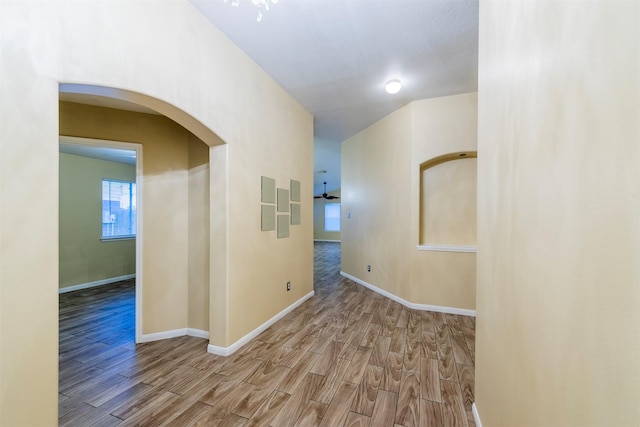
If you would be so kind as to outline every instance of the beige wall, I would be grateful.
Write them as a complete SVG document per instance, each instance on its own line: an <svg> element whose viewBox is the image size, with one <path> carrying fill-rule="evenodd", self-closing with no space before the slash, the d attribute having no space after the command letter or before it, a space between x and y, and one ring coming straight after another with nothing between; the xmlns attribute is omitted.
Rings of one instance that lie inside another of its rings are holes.
<svg viewBox="0 0 640 427"><path fill-rule="evenodd" d="M325 203L336 203L340 204L340 199L335 199L329 200L322 198L319 199L314 199L314 216L313 220L314 226L314 240L321 240L340 241L341 237L341 232L329 232L325 231ZM327 194L340 197L341 193L340 190L336 190ZM342 217L342 210L341 215Z"/></svg>
<svg viewBox="0 0 640 427"><path fill-rule="evenodd" d="M640 88L640 2L480 2L478 210L478 268L476 374L476 403L483 426L635 426L640 418L640 310Z"/></svg>
<svg viewBox="0 0 640 427"><path fill-rule="evenodd" d="M346 273L400 297L410 300L411 284L411 252L417 250L411 244L411 200L412 106L411 104L394 112L346 141L342 143L341 224L341 270ZM367 265L371 265L371 271L367 272Z"/></svg>
<svg viewBox="0 0 640 427"><path fill-rule="evenodd" d="M237 160L229 163L227 196L229 200L228 221L229 232L227 244L229 257L228 270L228 306L229 326L226 342L219 343L229 346L293 303L313 291L313 213L311 200L313 196L313 178L312 123L311 116L297 114L299 126L295 128L273 126L272 132L281 136L278 143L282 150L275 150L268 144L255 144L262 139L259 135L253 135L250 141L240 144L228 144L228 158ZM290 225L290 238L277 239L275 231L261 231L261 176L275 178L277 188L289 189L291 179L301 181L301 225ZM290 280L292 291L286 292L286 284ZM212 205L218 199L212 196Z"/></svg>
<svg viewBox="0 0 640 427"><path fill-rule="evenodd" d="M477 94L465 94L455 96L417 101L400 109L343 143L342 172L342 271L413 303L471 310L475 310L475 253L436 252L418 251L420 240L420 218L421 164L436 157L455 152L466 151L475 152L477 120L476 111ZM464 217L470 227L459 237L455 233L450 242L430 242L458 244L470 235L475 223L475 209L466 209ZM451 168L444 167L437 166L430 172L432 181L448 185ZM443 204L430 207L431 212L439 217L449 216L449 209L460 210L460 205ZM466 180L475 179L472 169L460 172ZM367 265L371 265L371 272L366 271ZM345 219L350 211L352 219Z"/></svg>
<svg viewBox="0 0 640 427"><path fill-rule="evenodd" d="M209 188L209 148L193 135L188 142L189 169L188 176L188 197L189 201L188 210L189 219L188 224L189 241L188 258L188 282L189 286L188 295L188 328L209 331L209 282L210 231L209 222L210 209Z"/></svg>
<svg viewBox="0 0 640 427"><path fill-rule="evenodd" d="M312 289L312 116L202 16L185 0L155 3L151 9L146 2L92 1L88 2L3 1L0 17L0 81L2 92L0 108L0 290L0 425L54 425L57 421L57 332L58 232L51 222L58 223L58 83L80 83L123 89L143 94L142 104L160 110L191 129L211 148L210 194L226 194L210 212L210 256L210 274L210 329L212 343L227 346ZM167 223L158 212L144 212L146 227L168 227L171 234L184 233L175 240L176 247L163 252L168 240L151 232L143 250L143 263L161 263L172 257L175 269L170 264L150 270L143 280L146 284L158 279L167 294L157 293L144 302L144 333L181 328L188 324L188 296L184 283L188 278L188 193L186 183L189 177L187 150L168 146L155 153L146 148L144 162L158 163L158 169L146 168L144 201L158 203L163 197L161 189L182 187L185 191L168 202L177 215ZM302 181L302 213L308 220L288 239L277 240L259 231L259 176L274 176L280 186L292 178ZM285 278L295 284L292 292L283 291ZM246 259L258 260L256 270L246 268ZM164 287L170 281L183 283ZM221 167L213 173L213 162Z"/></svg>
<svg viewBox="0 0 640 427"><path fill-rule="evenodd" d="M135 165L131 165L62 153L60 153L59 214L59 287L62 288L126 275L135 274L135 239L101 241L102 228L102 178L132 182L136 181Z"/></svg>

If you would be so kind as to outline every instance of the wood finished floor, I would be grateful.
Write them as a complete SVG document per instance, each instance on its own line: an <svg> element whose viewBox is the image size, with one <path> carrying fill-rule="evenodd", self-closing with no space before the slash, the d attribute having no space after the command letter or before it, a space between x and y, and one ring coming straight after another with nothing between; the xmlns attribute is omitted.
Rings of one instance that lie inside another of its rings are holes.
<svg viewBox="0 0 640 427"><path fill-rule="evenodd" d="M473 426L475 318L412 310L339 276L340 244L315 242L315 296L231 356L226 358L206 353L207 340L186 337L135 345L134 340L135 285L130 281L60 295L59 400L59 425L80 426L145 425L196 426Z"/></svg>

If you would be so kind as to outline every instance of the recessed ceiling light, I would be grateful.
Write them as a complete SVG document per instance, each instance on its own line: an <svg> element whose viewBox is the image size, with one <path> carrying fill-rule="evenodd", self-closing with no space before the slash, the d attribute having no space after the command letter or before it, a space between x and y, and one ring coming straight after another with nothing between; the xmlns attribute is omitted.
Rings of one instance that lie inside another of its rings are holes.
<svg viewBox="0 0 640 427"><path fill-rule="evenodd" d="M392 79L387 82L385 86L385 91L390 94L395 94L399 92L401 88L401 84L400 80L396 79Z"/></svg>

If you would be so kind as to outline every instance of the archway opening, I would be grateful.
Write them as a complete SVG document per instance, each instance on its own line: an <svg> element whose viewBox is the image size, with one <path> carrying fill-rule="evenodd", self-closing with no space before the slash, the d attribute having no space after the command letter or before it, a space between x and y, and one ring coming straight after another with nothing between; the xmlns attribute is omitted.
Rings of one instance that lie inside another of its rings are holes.
<svg viewBox="0 0 640 427"><path fill-rule="evenodd" d="M135 342L139 343L186 335L208 339L210 334L210 292L214 282L210 276L210 244L212 231L210 227L210 205L213 200L220 208L221 199L210 198L210 159L211 147L224 145L222 140L202 125L193 126L194 119L175 107L150 97L126 91L96 86L60 84L59 109L59 130L61 141L68 143L115 149L134 150L137 162L135 176L137 217L135 247ZM108 348L110 339L106 338L92 346L116 357L126 357L125 352L135 347ZM98 173L98 180L119 178ZM60 368L61 393L65 388L62 382L66 374ZM88 269L95 268L94 264L88 262L80 268ZM91 239L100 240L102 236L97 230ZM215 180L225 179L225 175L215 173ZM226 316L216 318L217 322L225 323ZM215 223L224 229L226 225L223 221ZM226 283L216 282L216 286L225 287ZM95 193L100 191L99 186L94 186ZM206 341L201 350L206 353Z"/></svg>

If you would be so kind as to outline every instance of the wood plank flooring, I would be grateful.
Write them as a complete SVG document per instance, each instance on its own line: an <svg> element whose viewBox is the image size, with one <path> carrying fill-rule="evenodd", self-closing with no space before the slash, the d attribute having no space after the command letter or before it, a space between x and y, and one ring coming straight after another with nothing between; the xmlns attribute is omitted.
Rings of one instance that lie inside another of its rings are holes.
<svg viewBox="0 0 640 427"><path fill-rule="evenodd" d="M473 426L475 319L471 317L411 310L340 276L340 244L315 242L315 296L231 356L225 358L206 353L207 340L185 337L136 345L134 341L135 289L132 281L60 295L59 425L66 426L284 426Z"/></svg>

